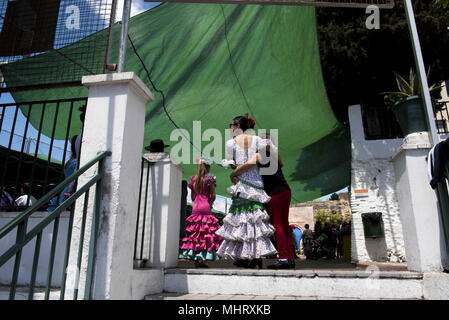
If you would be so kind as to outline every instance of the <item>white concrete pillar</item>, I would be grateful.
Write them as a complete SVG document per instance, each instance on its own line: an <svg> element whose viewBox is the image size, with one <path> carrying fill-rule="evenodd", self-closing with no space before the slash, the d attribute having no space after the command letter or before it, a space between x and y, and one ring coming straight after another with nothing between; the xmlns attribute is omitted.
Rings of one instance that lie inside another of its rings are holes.
<svg viewBox="0 0 449 320"><path fill-rule="evenodd" d="M420 132L407 135L402 144L392 158L394 163L399 204L404 236L407 264L409 271L428 272L441 271L447 263L447 257L443 231L438 208L438 201L434 190L430 187L427 172L427 166L426 157L430 149L430 144L427 132Z"/></svg>
<svg viewBox="0 0 449 320"><path fill-rule="evenodd" d="M132 295L133 258L142 150L144 134L145 110L146 103L153 100L154 96L142 81L132 72L84 76L81 81L89 90L89 94L84 128L80 166L92 159L100 151L112 151L112 155L105 160L105 176L103 184L93 284L93 299L129 299ZM66 299L71 299L76 278L76 262L78 251L83 203L81 198L76 205L69 263L69 270L67 282ZM88 255L93 204L94 188L91 188L83 252L83 262L79 272L80 280L78 299L83 299ZM95 173L97 168L93 168L78 179L78 188L88 181Z"/></svg>
<svg viewBox="0 0 449 320"><path fill-rule="evenodd" d="M162 153L147 153L143 155L144 163L139 223L138 240L137 248L139 253L143 243L143 256L142 259L146 260L146 267L159 268L177 267L179 248L180 218L182 187L182 177L183 169L171 159L168 153L160 152ZM145 225L145 237L142 243L142 231ZM142 222L145 214L145 224Z"/></svg>

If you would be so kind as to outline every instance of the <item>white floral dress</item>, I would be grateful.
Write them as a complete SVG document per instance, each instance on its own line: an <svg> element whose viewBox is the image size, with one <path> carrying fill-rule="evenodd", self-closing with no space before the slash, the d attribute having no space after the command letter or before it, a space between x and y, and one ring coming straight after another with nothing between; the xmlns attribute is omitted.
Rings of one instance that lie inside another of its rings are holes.
<svg viewBox="0 0 449 320"><path fill-rule="evenodd" d="M224 239L216 253L223 258L240 259L253 259L275 254L277 252L270 238L274 233L275 229L270 223L270 218L266 211L264 204L270 201L270 197L265 192L263 188L263 182L257 166L254 167L238 176L239 180L237 184L227 188L227 192L232 196L233 202L226 217L223 220L223 226L215 233ZM233 160L236 166L244 163L257 152L262 141L260 137L256 136L252 136L252 141L247 152L242 148L232 139L226 143L226 156L227 160Z"/></svg>

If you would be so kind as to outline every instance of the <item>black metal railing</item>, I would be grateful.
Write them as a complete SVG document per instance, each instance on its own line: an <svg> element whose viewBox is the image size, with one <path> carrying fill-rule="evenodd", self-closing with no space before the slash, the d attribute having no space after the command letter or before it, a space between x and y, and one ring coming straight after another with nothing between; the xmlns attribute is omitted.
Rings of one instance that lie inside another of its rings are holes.
<svg viewBox="0 0 449 320"><path fill-rule="evenodd" d="M366 141L367 140L394 139L403 137L401 130L398 123L395 118L394 114L390 109L373 106L361 105L361 106L363 125L365 137Z"/></svg>
<svg viewBox="0 0 449 320"><path fill-rule="evenodd" d="M80 112L78 108L82 105L87 103L87 97L71 99L0 104L0 195L8 194L11 198L15 199L21 195L21 187L25 182L29 188L28 192L37 199L48 193L54 186L65 179L64 170L64 165L70 157L70 135L75 133L73 129L75 121L79 122L76 134L82 134L82 123L79 117ZM9 206L2 205L0 211L14 211L19 209L13 203Z"/></svg>
<svg viewBox="0 0 449 320"><path fill-rule="evenodd" d="M387 139L404 138L399 125L392 111L386 107L370 106L361 104L362 116L365 138L367 140L374 140ZM433 103L435 122L438 134L449 134L449 109L448 111L449 101L447 102L437 102Z"/></svg>
<svg viewBox="0 0 449 320"><path fill-rule="evenodd" d="M447 102L438 102L434 103L433 107L434 111L437 130L438 134L449 134L449 110L448 112L449 101L445 101Z"/></svg>
<svg viewBox="0 0 449 320"><path fill-rule="evenodd" d="M134 251L134 267L143 267L149 258L149 236L147 218L147 216L152 208L148 206L148 197L151 191L150 170L152 163L142 157L141 168L141 172L139 188L139 195L137 215Z"/></svg>
<svg viewBox="0 0 449 320"><path fill-rule="evenodd" d="M92 224L89 237L90 241L87 262L87 273L85 285L84 299L91 299L96 242L98 230L102 180L104 176L104 161L106 157L112 155L110 151L100 153L93 159L80 168L30 207L0 229L0 239L4 238L11 233L16 232L16 242L0 256L0 268L4 267L6 263L15 257L13 270L9 287L9 300L15 300L17 283L21 265L22 251L26 245L35 239L35 244L32 267L29 284L28 299L32 300L35 296L35 285L43 233L45 228L53 222L53 230L51 234L51 246L48 264L46 268L47 272L44 299L49 300L54 268L56 247L58 240L59 223L61 214L70 207L70 213L63 261L60 299L64 301L65 295L68 261L71 243L75 205L77 199L84 195L83 215L80 240L77 259L77 270L80 270L82 253L85 246L84 240L86 231L85 226L88 213L92 218ZM58 194L85 172L98 163L97 173L66 200L32 229L27 232L28 221L31 215L38 210L54 196ZM87 212L90 188L95 186L95 192L93 212ZM76 301L78 295L78 283L74 287L73 297Z"/></svg>

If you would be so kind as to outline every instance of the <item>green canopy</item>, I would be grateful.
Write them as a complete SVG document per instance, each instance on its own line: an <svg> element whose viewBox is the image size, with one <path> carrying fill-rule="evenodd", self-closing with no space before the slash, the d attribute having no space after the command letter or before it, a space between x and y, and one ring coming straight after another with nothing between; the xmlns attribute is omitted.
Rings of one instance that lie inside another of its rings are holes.
<svg viewBox="0 0 449 320"><path fill-rule="evenodd" d="M165 3L130 19L130 37L149 71L153 82L157 89L164 92L166 99L165 112L161 94L153 88L141 63L128 42L126 70L135 72L155 94L155 100L147 105L145 136L145 146L152 140L160 138L173 147L178 141L170 141L170 136L175 127L167 115L181 128L186 129L193 138L193 121L201 121L202 132L209 128L217 128L223 135L222 148L224 156L224 133L233 117L247 113L256 119L256 129L278 129L280 155L284 163L283 171L292 189L293 202L308 201L339 190L350 184L350 142L348 128L343 126L336 120L328 100L322 77L316 28L314 7ZM14 92L13 97L17 101L69 98L87 96L87 88L73 87L68 89L53 89L34 91ZM217 176L217 193L226 196L226 188L230 185L229 170L213 165L210 171ZM20 80L14 76L14 63L2 67L8 86ZM196 164L183 164L185 180L196 171ZM74 116L71 135L80 132L81 122ZM48 54L47 61L44 54L39 57L41 63L54 63L54 55ZM113 41L112 62L117 60L118 41ZM118 23L113 31L117 40L121 29ZM76 47L76 43L66 48L67 54ZM61 130L55 135L62 138L66 134ZM194 163L193 147L189 159ZM38 123L39 119L31 119L32 124ZM56 63L71 63L58 59ZM202 148L211 142L204 141ZM51 117L51 111L46 116Z"/></svg>

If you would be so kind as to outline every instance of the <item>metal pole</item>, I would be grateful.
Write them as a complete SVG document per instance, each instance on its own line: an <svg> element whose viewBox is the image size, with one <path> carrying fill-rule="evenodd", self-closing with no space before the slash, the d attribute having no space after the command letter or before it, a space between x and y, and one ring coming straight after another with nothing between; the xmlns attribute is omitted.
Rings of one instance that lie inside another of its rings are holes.
<svg viewBox="0 0 449 320"><path fill-rule="evenodd" d="M111 8L111 13L110 17L109 30L107 46L106 51L107 49L106 56L106 57L104 69L104 73L106 73L109 71L113 71L113 67L110 63L111 55L111 49L113 37L113 31L116 17L117 1L118 0L113 0Z"/></svg>
<svg viewBox="0 0 449 320"><path fill-rule="evenodd" d="M418 75L420 80L420 84L423 97L425 109L429 131L429 137L431 145L432 146L438 143L439 139L437 133L436 125L434 119L434 114L427 79L421 48L420 44L412 5L411 0L404 0L404 6L406 10L406 14L411 38L414 52L415 62L418 70Z"/></svg>
<svg viewBox="0 0 449 320"><path fill-rule="evenodd" d="M131 1L133 0L124 0L124 5L122 19L122 25L120 39L119 55L118 58L117 72L124 72L125 70L126 54L127 42L129 23L131 7Z"/></svg>

